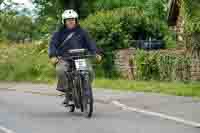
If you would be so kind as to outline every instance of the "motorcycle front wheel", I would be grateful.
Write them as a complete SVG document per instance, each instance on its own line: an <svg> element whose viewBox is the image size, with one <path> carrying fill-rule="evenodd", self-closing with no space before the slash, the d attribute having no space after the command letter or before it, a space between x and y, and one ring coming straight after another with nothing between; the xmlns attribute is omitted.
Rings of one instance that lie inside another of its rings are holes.
<svg viewBox="0 0 200 133"><path fill-rule="evenodd" d="M83 88L84 92L83 90L84 93L82 101L83 105L83 111L85 116L89 118L92 116L93 112L93 103L94 105L93 94L91 84L89 80L84 80L83 86L84 90Z"/></svg>

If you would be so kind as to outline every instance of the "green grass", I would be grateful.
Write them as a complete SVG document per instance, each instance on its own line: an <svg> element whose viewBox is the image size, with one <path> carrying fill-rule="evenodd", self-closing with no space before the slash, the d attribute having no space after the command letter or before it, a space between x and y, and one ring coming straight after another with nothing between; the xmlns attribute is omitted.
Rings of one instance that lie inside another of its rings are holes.
<svg viewBox="0 0 200 133"><path fill-rule="evenodd" d="M21 44L23 45L18 44L18 45L9 46L5 47L0 46L0 80L5 81L22 81L41 82L48 82L52 81L54 76L55 76L55 72L53 67L49 62L47 52L41 49L41 46L29 44Z"/></svg>
<svg viewBox="0 0 200 133"><path fill-rule="evenodd" d="M147 92L151 92L168 94L173 95L181 96L185 96L200 97L200 82L182 83L184 82L169 82L151 81L140 81L126 80L122 80L100 79L96 79L94 83L94 87L99 88L108 88L116 90L128 91Z"/></svg>

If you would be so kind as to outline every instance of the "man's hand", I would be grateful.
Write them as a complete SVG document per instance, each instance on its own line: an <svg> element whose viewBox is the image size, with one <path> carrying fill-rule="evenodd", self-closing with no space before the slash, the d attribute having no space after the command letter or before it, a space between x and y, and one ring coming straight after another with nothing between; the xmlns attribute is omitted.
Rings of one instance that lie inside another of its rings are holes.
<svg viewBox="0 0 200 133"><path fill-rule="evenodd" d="M102 59L102 56L98 54L97 53L96 58L97 62L100 63Z"/></svg>
<svg viewBox="0 0 200 133"><path fill-rule="evenodd" d="M55 65L59 62L58 58L54 57L50 58L50 60L51 64Z"/></svg>

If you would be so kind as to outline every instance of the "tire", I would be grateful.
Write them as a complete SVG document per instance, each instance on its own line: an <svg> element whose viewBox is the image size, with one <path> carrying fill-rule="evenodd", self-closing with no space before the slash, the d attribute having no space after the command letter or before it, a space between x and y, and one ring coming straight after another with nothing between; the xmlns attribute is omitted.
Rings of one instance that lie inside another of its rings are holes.
<svg viewBox="0 0 200 133"><path fill-rule="evenodd" d="M78 98L79 100L77 89L78 85L79 85L76 78L75 77L74 86L74 87L72 91L74 92L72 92L73 96L73 100L76 106L77 106L79 102Z"/></svg>
<svg viewBox="0 0 200 133"><path fill-rule="evenodd" d="M94 100L93 99L92 89L90 84L87 85L90 85L86 87L89 87L87 91L89 91L89 96L87 93L86 95L84 91L83 100L83 110L85 117L89 118L92 117L93 109Z"/></svg>
<svg viewBox="0 0 200 133"><path fill-rule="evenodd" d="M81 112L84 112L84 106L82 102L81 106L80 110L81 108Z"/></svg>
<svg viewBox="0 0 200 133"><path fill-rule="evenodd" d="M90 118L92 116L93 112L93 102L94 104L93 99L93 94L91 84L89 80L89 78L86 78L83 83L83 89L84 87L83 91L84 89L83 94L83 100L82 98L83 102L83 110L85 117ZM87 90L87 94L86 92Z"/></svg>
<svg viewBox="0 0 200 133"><path fill-rule="evenodd" d="M84 113L85 117L90 118L92 117L93 111L93 100L92 96L88 96L90 97L86 96L84 99L84 105L83 103L84 109Z"/></svg>

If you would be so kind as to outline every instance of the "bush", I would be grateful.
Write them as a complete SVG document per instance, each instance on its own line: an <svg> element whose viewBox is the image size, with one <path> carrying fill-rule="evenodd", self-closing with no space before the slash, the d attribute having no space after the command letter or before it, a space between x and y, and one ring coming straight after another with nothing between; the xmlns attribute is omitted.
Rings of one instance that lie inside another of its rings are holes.
<svg viewBox="0 0 200 133"><path fill-rule="evenodd" d="M10 12L5 11L0 13L0 41L10 40L8 41L16 42L25 41L26 39L30 40L35 39L35 30L36 26L32 20L32 19L33 18L22 15L18 15L15 13L10 11Z"/></svg>
<svg viewBox="0 0 200 133"><path fill-rule="evenodd" d="M95 14L91 15L81 22L82 26L89 30L89 31L96 40L99 47L109 49L117 49L130 47L131 44L132 46L132 40L145 39L149 39L150 37L153 39L160 39L165 41L166 45L171 45L171 43L175 44L175 41L173 37L173 33L171 33L165 21L160 20L155 17L148 17L143 11L143 10L129 7L131 8L123 8L117 9L110 11L102 11L98 12Z"/></svg>
<svg viewBox="0 0 200 133"><path fill-rule="evenodd" d="M129 7L131 8L123 8L117 9L110 11L101 11L89 16L84 20L81 23L82 26L88 30L95 39L98 47L103 49L105 52L105 60L102 65L105 74L110 73L114 73L114 75L118 75L115 70L113 61L115 53L111 53L111 51L118 49L128 48L129 47L134 46L133 40L144 39L144 40L150 38L155 39L159 39L164 40L166 45L172 47L174 46L175 42L175 41L172 34L169 30L167 25L166 22L162 21L159 19L151 17L146 16L143 11L143 10L137 8L133 8ZM115 77L110 75L112 75L113 74L109 74L110 76L108 77Z"/></svg>
<svg viewBox="0 0 200 133"><path fill-rule="evenodd" d="M182 13L184 17L185 21L185 30L187 34L186 33L187 38L186 39L186 44L187 48L192 48L193 50L192 49L193 54L198 53L200 53L200 41L199 43L200 37L200 13L199 15L200 9L200 5L199 0L183 0L183 4Z"/></svg>
<svg viewBox="0 0 200 133"><path fill-rule="evenodd" d="M100 10L111 10L117 8L127 7L131 6L134 7L143 8L145 4L146 0L139 0L141 1L135 0L123 0L125 1L119 0L96 0L96 2L94 4L95 9Z"/></svg>
<svg viewBox="0 0 200 133"><path fill-rule="evenodd" d="M139 79L146 80L161 80L168 81L179 80L186 81L190 79L190 73L189 75L191 61L190 57L186 57L182 55L172 54L156 52L148 52L138 50L136 54L137 75L138 80Z"/></svg>
<svg viewBox="0 0 200 133"><path fill-rule="evenodd" d="M96 0L94 3L94 7L95 11L102 10L112 10L118 8L129 7L133 7L138 9L142 9L145 13L146 15L159 18L162 19L166 19L167 11L165 9L165 5L167 5L168 1L169 0Z"/></svg>
<svg viewBox="0 0 200 133"><path fill-rule="evenodd" d="M155 53L151 54L144 51L139 51L136 53L136 57L137 73L137 78L141 80L158 80L160 79L159 74L159 69L158 65L157 60L158 53Z"/></svg>
<svg viewBox="0 0 200 133"><path fill-rule="evenodd" d="M10 46L6 48L2 48L0 51L0 80L23 81L50 81L55 78L55 74L52 65L49 64L47 55L46 51L43 50L43 47L41 50L41 46L37 45L25 44L27 45L22 45Z"/></svg>
<svg viewBox="0 0 200 133"><path fill-rule="evenodd" d="M182 12L185 18L185 23L186 21L185 27L186 31L190 33L196 32L200 32L200 13L199 15L200 9L200 5L199 0L183 0L183 5Z"/></svg>

